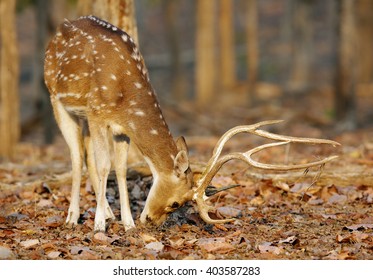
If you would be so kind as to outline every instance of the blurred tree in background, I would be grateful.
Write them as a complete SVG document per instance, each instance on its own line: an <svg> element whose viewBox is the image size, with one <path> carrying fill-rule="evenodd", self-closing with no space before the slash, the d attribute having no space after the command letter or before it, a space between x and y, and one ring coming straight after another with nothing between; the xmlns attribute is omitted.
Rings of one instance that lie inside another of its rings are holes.
<svg viewBox="0 0 373 280"><path fill-rule="evenodd" d="M19 67L18 52L18 46L16 36L15 14L16 0L0 0L0 135L1 139L0 152L0 157L8 158L12 156L14 146L18 141L20 134L19 111L18 84Z"/></svg>
<svg viewBox="0 0 373 280"><path fill-rule="evenodd" d="M355 95L357 80L358 59L357 58L357 45L358 35L356 27L356 3L352 0L343 0L338 2L338 17L339 21L337 33L339 41L337 44L336 82L335 89L335 102L336 118L341 121L344 121L346 126L351 129L355 127L356 123L356 104Z"/></svg>
<svg viewBox="0 0 373 280"><path fill-rule="evenodd" d="M217 70L215 42L216 38L215 25L216 1L204 0L198 0L196 10L196 50L195 60L196 68L195 72L196 90L196 99L197 105L201 108L208 106L216 94L217 87L216 86L216 74Z"/></svg>

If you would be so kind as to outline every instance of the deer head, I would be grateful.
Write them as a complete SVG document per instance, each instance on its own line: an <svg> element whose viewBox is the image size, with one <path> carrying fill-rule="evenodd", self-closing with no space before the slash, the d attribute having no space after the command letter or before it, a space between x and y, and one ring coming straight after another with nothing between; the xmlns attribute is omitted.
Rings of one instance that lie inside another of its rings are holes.
<svg viewBox="0 0 373 280"><path fill-rule="evenodd" d="M148 195L144 209L141 214L140 219L141 223L146 223L150 222L160 226L166 219L168 214L174 211L191 199L193 183L193 174L189 166L188 151L187 146L183 137L179 137L176 142L178 151L176 156L173 160L173 170L169 173L165 174L161 171L157 171L157 168L148 158L144 157L148 163L153 175L153 184Z"/></svg>

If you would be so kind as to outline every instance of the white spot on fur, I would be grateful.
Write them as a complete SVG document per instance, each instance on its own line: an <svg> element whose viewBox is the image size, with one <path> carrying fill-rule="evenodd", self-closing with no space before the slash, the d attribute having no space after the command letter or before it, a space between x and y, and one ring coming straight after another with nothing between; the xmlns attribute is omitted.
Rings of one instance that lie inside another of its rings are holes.
<svg viewBox="0 0 373 280"><path fill-rule="evenodd" d="M113 74L111 74L111 79L113 80L117 80L117 77Z"/></svg>
<svg viewBox="0 0 373 280"><path fill-rule="evenodd" d="M136 125L132 122L129 122L128 124L131 129L135 130L136 129Z"/></svg>
<svg viewBox="0 0 373 280"><path fill-rule="evenodd" d="M128 40L128 36L125 34L124 33L121 37L124 42L127 42Z"/></svg>
<svg viewBox="0 0 373 280"><path fill-rule="evenodd" d="M138 82L134 82L135 87L139 89L143 88L142 87L142 84Z"/></svg>
<svg viewBox="0 0 373 280"><path fill-rule="evenodd" d="M158 135L158 131L155 129L151 129L150 132L152 135Z"/></svg>
<svg viewBox="0 0 373 280"><path fill-rule="evenodd" d="M135 115L140 116L145 116L145 113L143 111L137 110L135 113Z"/></svg>

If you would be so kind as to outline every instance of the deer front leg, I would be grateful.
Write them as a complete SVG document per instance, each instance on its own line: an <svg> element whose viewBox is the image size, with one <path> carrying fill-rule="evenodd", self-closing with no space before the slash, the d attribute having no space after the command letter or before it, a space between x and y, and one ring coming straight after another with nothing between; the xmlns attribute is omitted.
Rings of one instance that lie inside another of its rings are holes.
<svg viewBox="0 0 373 280"><path fill-rule="evenodd" d="M98 181L98 186L96 195L97 205L95 217L94 230L97 231L105 231L106 226L105 221L105 208L107 204L106 193L106 188L108 175L110 171L111 162L109 153L110 149L108 141L108 133L107 128L104 124L100 127L99 121L95 122L89 123L93 146L95 163L97 173Z"/></svg>
<svg viewBox="0 0 373 280"><path fill-rule="evenodd" d="M90 136L90 133L86 122L85 121L84 132L84 141L87 154L87 167L90 179L96 196L96 200L98 199L99 185L99 179L97 171L96 166L94 151L92 139ZM115 217L105 195L105 215L106 219L110 219L114 220L116 218Z"/></svg>
<svg viewBox="0 0 373 280"><path fill-rule="evenodd" d="M59 101L60 100L52 100L52 103L55 115L58 125L67 144L70 150L71 159L72 163L72 187L70 204L66 221L67 224L71 224L76 225L78 221L80 215L79 206L79 198L82 172L83 158L83 145L82 132L77 119L73 117L67 112Z"/></svg>
<svg viewBox="0 0 373 280"><path fill-rule="evenodd" d="M121 218L126 230L136 227L135 226L131 213L128 193L126 181L127 163L128 154L129 146L129 140L128 136L123 134L119 135L115 135L114 138L115 167L120 196Z"/></svg>

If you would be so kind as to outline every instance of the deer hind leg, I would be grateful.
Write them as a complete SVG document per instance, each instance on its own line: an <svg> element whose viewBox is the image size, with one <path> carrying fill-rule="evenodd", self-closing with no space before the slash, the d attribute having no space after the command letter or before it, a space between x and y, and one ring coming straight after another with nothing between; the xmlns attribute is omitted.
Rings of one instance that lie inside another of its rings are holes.
<svg viewBox="0 0 373 280"><path fill-rule="evenodd" d="M97 231L105 231L106 227L105 220L105 208L107 200L106 197L106 190L107 180L110 170L111 166L110 155L110 147L108 141L108 129L106 125L99 124L103 120L94 120L89 122L89 127L91 135L94 153L94 157L96 169L96 173L98 178L98 186L96 195L97 205L95 217L94 230Z"/></svg>
<svg viewBox="0 0 373 280"><path fill-rule="evenodd" d="M90 134L87 122L85 122L84 125L84 142L86 150L87 156L87 161L86 163L90 179L96 196L96 200L98 200L99 184L99 179L97 171L96 166L94 151L92 139L90 135ZM105 196L105 218L114 220L116 218L115 217L106 198L106 193Z"/></svg>
<svg viewBox="0 0 373 280"><path fill-rule="evenodd" d="M128 154L129 146L130 139L124 133L119 135L114 135L113 139L115 159L115 167L120 197L121 218L126 230L136 227L135 226L131 213L128 193L126 181L127 163Z"/></svg>
<svg viewBox="0 0 373 280"><path fill-rule="evenodd" d="M67 217L66 222L68 224L72 224L76 225L78 221L80 215L79 206L79 194L80 190L81 182L83 159L83 146L82 131L78 119L67 112L62 105L59 100L52 100L52 103L55 115L58 125L67 144L70 150L71 159L72 163L72 184L71 199Z"/></svg>

